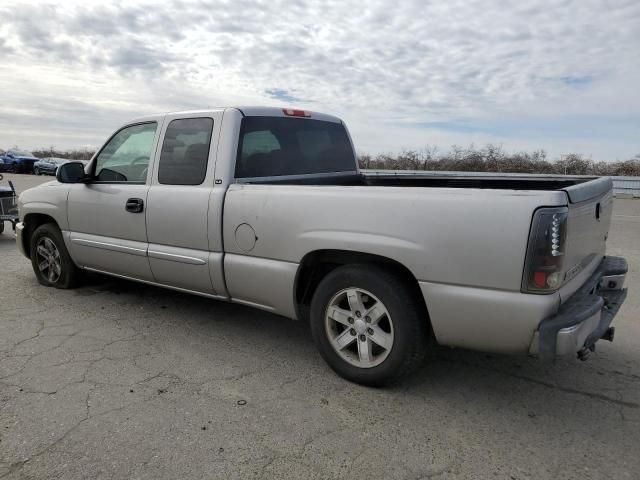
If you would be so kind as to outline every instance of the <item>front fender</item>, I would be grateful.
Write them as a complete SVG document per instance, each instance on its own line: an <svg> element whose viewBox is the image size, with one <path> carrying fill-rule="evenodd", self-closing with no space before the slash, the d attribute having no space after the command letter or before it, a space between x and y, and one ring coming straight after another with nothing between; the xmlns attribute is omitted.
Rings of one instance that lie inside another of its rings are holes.
<svg viewBox="0 0 640 480"><path fill-rule="evenodd" d="M18 202L19 215L20 219L28 225L28 219L29 215L34 214L47 215L53 219L61 230L68 230L67 205L67 200L69 189L67 185L54 183L40 186L27 190L19 195Z"/></svg>

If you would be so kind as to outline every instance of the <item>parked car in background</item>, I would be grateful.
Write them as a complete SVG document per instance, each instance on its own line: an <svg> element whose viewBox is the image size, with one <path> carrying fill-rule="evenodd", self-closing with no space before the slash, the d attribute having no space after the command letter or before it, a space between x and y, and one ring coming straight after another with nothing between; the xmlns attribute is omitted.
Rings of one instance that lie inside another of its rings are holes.
<svg viewBox="0 0 640 480"><path fill-rule="evenodd" d="M34 163L39 160L39 159L29 152L16 149L10 149L0 157L3 162L3 170L18 173L32 173Z"/></svg>
<svg viewBox="0 0 640 480"><path fill-rule="evenodd" d="M86 165L89 162L85 160L72 160L63 158L53 157L46 157L41 159L34 163L33 168L33 173L36 175L42 175L46 174L55 175L60 165L72 161L79 161Z"/></svg>

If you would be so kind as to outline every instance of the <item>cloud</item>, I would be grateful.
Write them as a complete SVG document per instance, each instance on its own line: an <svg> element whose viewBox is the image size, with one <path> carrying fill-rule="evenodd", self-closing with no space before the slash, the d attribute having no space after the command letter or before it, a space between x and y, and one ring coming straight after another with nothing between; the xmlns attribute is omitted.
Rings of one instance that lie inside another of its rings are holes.
<svg viewBox="0 0 640 480"><path fill-rule="evenodd" d="M372 153L439 144L497 141L507 148L543 148L556 153L580 149L606 159L629 156L639 152L640 98L636 91L640 80L640 6L637 2L586 0L512 2L470 0L389 2L384 0L354 1L175 1L161 3L144 1L115 2L24 2L0 5L3 29L0 33L0 56L7 67L0 72L0 146L21 137L25 147L45 146L52 131L72 147L74 133L91 136L82 126L95 125L95 144L128 117L155 111L243 103L295 106L338 114L347 120L358 148ZM20 117L19 129L6 118L15 111L30 111L30 117ZM71 112L64 104L84 106Z"/></svg>
<svg viewBox="0 0 640 480"><path fill-rule="evenodd" d="M170 53L162 50L158 50L145 46L126 45L128 46L121 46L115 49L107 61L107 64L117 68L126 74L129 71L136 69L148 71L155 74L164 69L165 65L171 64L175 66L179 64L179 59Z"/></svg>

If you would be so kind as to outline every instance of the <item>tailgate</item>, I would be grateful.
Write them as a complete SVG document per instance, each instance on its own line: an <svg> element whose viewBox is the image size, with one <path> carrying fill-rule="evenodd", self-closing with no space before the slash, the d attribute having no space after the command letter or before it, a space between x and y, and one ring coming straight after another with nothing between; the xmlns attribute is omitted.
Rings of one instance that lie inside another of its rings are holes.
<svg viewBox="0 0 640 480"><path fill-rule="evenodd" d="M613 197L612 180L607 177L596 179L580 184L565 188L569 201L569 207L564 265L565 274L563 287L560 293L563 302L581 286L582 281L592 273L600 262L605 252L606 241L610 227L613 205Z"/></svg>

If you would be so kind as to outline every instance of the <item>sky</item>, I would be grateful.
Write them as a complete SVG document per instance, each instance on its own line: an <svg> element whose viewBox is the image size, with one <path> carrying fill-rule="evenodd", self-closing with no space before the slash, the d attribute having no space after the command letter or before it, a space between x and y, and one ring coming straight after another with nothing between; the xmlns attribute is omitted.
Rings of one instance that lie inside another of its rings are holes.
<svg viewBox="0 0 640 480"><path fill-rule="evenodd" d="M0 148L21 147L95 148L128 119L151 113L234 105L264 105L294 107L334 114L345 119L359 153L379 154L435 146L444 151L453 146L500 144L507 151L545 149L552 157L575 152L600 160L628 159L640 153L640 3L636 0L567 0L545 1L462 0L382 1L377 0L161 1L82 1L36 2L10 0L0 3Z"/></svg>

